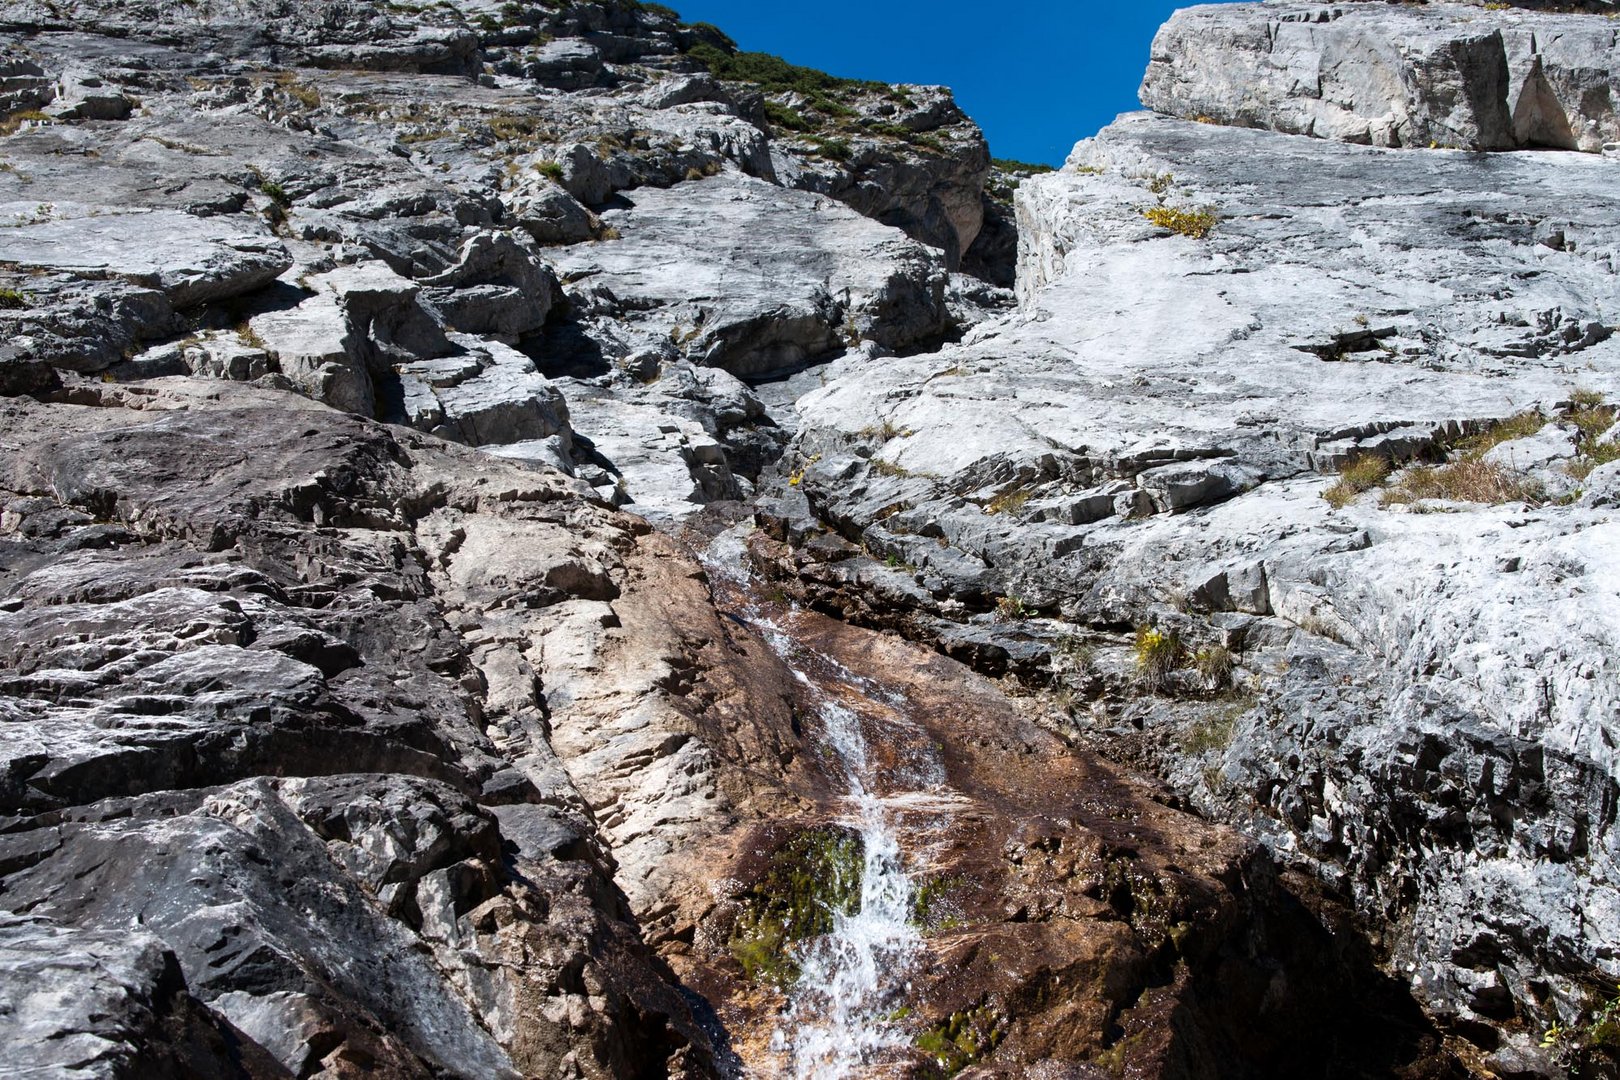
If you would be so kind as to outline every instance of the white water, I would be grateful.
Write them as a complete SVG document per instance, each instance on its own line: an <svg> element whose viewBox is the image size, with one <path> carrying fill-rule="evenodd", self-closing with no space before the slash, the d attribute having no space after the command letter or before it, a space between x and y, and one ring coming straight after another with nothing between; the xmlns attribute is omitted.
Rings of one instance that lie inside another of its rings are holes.
<svg viewBox="0 0 1620 1080"><path fill-rule="evenodd" d="M907 1045L909 1038L894 1020L909 985L905 979L922 937L911 921L913 890L901 857L899 840L881 800L869 788L867 746L858 715L838 702L823 700L820 707L828 741L838 754L849 784L852 818L848 823L859 833L865 854L859 906L852 914L836 913L832 932L803 944L799 956L801 974L790 995L790 1001L771 1047L786 1058L789 1075L816 1080L836 1080L853 1075L883 1050Z"/></svg>
<svg viewBox="0 0 1620 1080"><path fill-rule="evenodd" d="M798 946L799 974L770 1046L784 1075L807 1080L844 1080L880 1059L884 1051L907 1047L912 1039L897 1017L910 986L907 976L923 943L919 929L912 923L914 893L890 807L916 799L917 792L886 799L878 792L861 715L820 688L804 669L805 648L754 604L745 613L777 655L814 694L826 746L835 754L848 791L843 823L858 832L864 855L859 905L852 913L835 912L832 932ZM832 670L840 687L892 708L904 706L904 696L876 685L827 656L817 655L818 666ZM748 576L739 540L730 534L719 539L705 555L711 570L744 585ZM945 776L937 758L905 768L905 781L918 787L939 787Z"/></svg>

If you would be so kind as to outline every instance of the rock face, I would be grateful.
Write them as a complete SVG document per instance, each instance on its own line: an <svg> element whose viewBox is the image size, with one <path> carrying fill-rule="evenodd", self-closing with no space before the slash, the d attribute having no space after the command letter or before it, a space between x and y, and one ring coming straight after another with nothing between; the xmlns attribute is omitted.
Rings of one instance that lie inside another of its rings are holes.
<svg viewBox="0 0 1620 1080"><path fill-rule="evenodd" d="M0 762L0 1066L48 1077L625 1077L847 1074L1097 1077L1600 1075L1616 956L1620 539L1620 248L1611 21L1596 14L1282 0L1184 11L1161 34L1143 96L1161 115L1124 116L1049 175L998 162L944 89L846 81L738 50L721 31L640 2L24 3L0 22Z"/></svg>
<svg viewBox="0 0 1620 1080"><path fill-rule="evenodd" d="M1158 770L1209 812L1228 818L1346 891L1385 928L1389 959L1449 1029L1477 1042L1505 1070L1551 1068L1536 1046L1547 1022L1582 1016L1585 980L1609 979L1616 840L1610 806L1620 769L1612 750L1620 677L1612 660L1615 523L1602 493L1619 372L1615 162L1592 154L1480 155L1384 150L1138 115L1079 145L1062 173L1025 180L1018 191L1021 312L935 354L879 363L842 359L800 403L793 497L764 516L791 546L774 561L789 592L845 617L898 629L993 672L1011 671L1061 689L1058 724L1075 737ZM840 539L812 539L792 501L800 498Z"/></svg>
<svg viewBox="0 0 1620 1080"><path fill-rule="evenodd" d="M46 377L40 366L127 381L187 375L288 386L338 408L555 464L650 509L679 515L739 489L710 473L757 476L770 439L719 440L717 462L631 439L623 464L572 442L566 393L550 376L608 378L639 406L619 427L643 433L690 420L713 441L728 425L719 415L692 416L691 399L633 393L682 359L749 375L832 357L866 340L888 349L916 348L982 316L974 287L946 287L980 230L988 155L982 136L942 88L890 87L811 73L813 98L765 86L751 69L712 75L738 54L722 33L634 3L327 6L242 1L195 13L147 3L22 4L0 18L9 107L19 111L0 169L0 286L18 299L0 307L0 330L17 350L5 366L19 386ZM983 267L1007 263L1002 248Z"/></svg>
<svg viewBox="0 0 1620 1080"><path fill-rule="evenodd" d="M1490 150L1542 147L1598 152L1620 143L1620 55L1611 14L1576 15L1445 3L1413 6L1352 2L1340 3L1209 4L1178 11L1157 34L1140 96L1145 106L1165 114L1387 147L1438 147Z"/></svg>

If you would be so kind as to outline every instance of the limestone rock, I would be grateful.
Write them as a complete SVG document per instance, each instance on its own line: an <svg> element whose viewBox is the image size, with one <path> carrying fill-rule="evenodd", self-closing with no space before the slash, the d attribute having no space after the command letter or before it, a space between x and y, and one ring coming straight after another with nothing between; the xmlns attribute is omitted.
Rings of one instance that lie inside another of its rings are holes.
<svg viewBox="0 0 1620 1080"><path fill-rule="evenodd" d="M802 599L929 640L986 668L1045 679L1076 627L1156 624L1177 630L1191 658L1220 644L1267 704L1231 722L1231 741L1210 752L1140 696L1129 641L1068 686L1101 699L1073 728L1102 747L1122 740L1174 782L1415 932L1397 963L1421 974L1420 997L1440 1015L1489 1025L1505 1008L1538 1009L1527 981L1564 966L1603 968L1589 925L1619 869L1593 853L1574 877L1564 863L1603 830L1600 791L1617 775L1608 728L1620 675L1598 643L1616 631L1595 600L1612 587L1611 544L1606 472L1593 471L1583 506L1574 506L1566 412L1575 389L1612 403L1620 393L1620 344L1608 328L1618 300L1613 163L1593 155L1414 154L1136 115L1077 147L1066 170L1019 187L1022 310L931 356L839 360L798 403L800 429L786 462L820 521L871 553L820 557L808 542L795 557ZM1465 461L1468 436L1533 409L1544 414L1535 436L1502 442L1479 459L1516 483L1485 505L1445 497L1401 503L1404 473L1340 511L1320 497L1340 465L1358 456ZM1145 210L1197 213L1207 206L1215 226L1203 240L1154 226ZM1574 248L1538 242L1541 222L1568 222ZM1546 1016L1574 1015L1579 990L1561 982ZM1431 809L1437 786L1455 792L1456 828ZM1491 805L1516 805L1513 829L1483 828ZM1545 782L1559 793L1530 811L1518 793ZM1509 1040L1501 1053L1536 1057L1531 1042Z"/></svg>
<svg viewBox="0 0 1620 1080"><path fill-rule="evenodd" d="M1610 22L1604 16L1535 12L1504 6L1492 11L1448 2L1417 7L1368 4L1251 3L1198 6L1180 11L1158 32L1140 98L1146 106L1170 115L1383 146L1501 150L1533 146L1597 152L1620 140L1620 116L1613 103L1620 86L1620 59Z"/></svg>
<svg viewBox="0 0 1620 1080"><path fill-rule="evenodd" d="M668 341L699 363L746 375L790 368L862 338L899 348L943 332L945 275L936 254L828 199L781 189L747 177L723 175L665 190L641 189L626 209L608 211L603 217L622 238L558 253L557 265L575 298L588 292L597 299L576 301L577 308L615 318L629 314L617 332L647 346Z"/></svg>

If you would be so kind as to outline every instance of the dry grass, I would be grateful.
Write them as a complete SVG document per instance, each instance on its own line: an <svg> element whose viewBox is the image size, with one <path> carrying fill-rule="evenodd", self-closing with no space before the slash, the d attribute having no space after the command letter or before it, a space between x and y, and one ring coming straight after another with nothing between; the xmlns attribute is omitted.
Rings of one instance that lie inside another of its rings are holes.
<svg viewBox="0 0 1620 1080"><path fill-rule="evenodd" d="M984 507L985 512L992 515L1015 513L1022 509L1032 498L1033 493L1029 488L1016 487L993 498Z"/></svg>
<svg viewBox="0 0 1620 1080"><path fill-rule="evenodd" d="M1443 466L1414 468L1405 473L1394 487L1384 493L1382 500L1384 506L1432 499L1487 504L1497 504L1516 501L1539 502L1545 499L1546 492L1540 483L1504 466L1471 456Z"/></svg>
<svg viewBox="0 0 1620 1080"><path fill-rule="evenodd" d="M1179 635L1173 630L1161 630L1155 627L1142 627L1137 632L1134 649L1137 672L1142 683L1151 689L1160 689L1183 661L1184 649Z"/></svg>
<svg viewBox="0 0 1620 1080"><path fill-rule="evenodd" d="M1458 448L1473 455L1479 455L1503 443L1533 436L1542 430L1548 421L1547 417L1538 411L1528 411L1492 424L1483 431L1462 440Z"/></svg>
<svg viewBox="0 0 1620 1080"><path fill-rule="evenodd" d="M1336 509L1341 509L1355 500L1359 495L1382 484L1390 475L1392 465L1385 459L1373 454L1350 459L1340 468L1340 479L1321 494Z"/></svg>

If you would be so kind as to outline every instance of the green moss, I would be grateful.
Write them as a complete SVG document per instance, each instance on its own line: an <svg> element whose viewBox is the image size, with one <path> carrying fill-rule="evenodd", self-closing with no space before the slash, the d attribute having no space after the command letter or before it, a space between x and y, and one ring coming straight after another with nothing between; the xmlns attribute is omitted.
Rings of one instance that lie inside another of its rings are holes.
<svg viewBox="0 0 1620 1080"><path fill-rule="evenodd" d="M822 827L801 832L771 856L767 870L740 899L741 906L728 947L749 980L789 987L799 974L793 947L796 942L831 932L838 914L850 914L858 909L863 869L863 848L857 836L835 827Z"/></svg>
<svg viewBox="0 0 1620 1080"><path fill-rule="evenodd" d="M995 1049L1006 1035L1008 1019L986 1003L973 1009L953 1014L943 1022L919 1034L914 1041L916 1048L934 1058L935 1064L949 1077L981 1061Z"/></svg>
<svg viewBox="0 0 1620 1080"><path fill-rule="evenodd" d="M912 924L925 931L936 932L948 931L962 925L963 921L950 902L952 894L967 883L960 875L936 875L914 885L912 896Z"/></svg>

